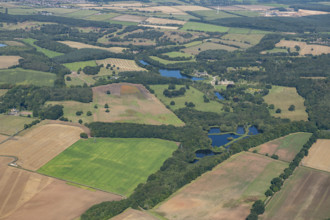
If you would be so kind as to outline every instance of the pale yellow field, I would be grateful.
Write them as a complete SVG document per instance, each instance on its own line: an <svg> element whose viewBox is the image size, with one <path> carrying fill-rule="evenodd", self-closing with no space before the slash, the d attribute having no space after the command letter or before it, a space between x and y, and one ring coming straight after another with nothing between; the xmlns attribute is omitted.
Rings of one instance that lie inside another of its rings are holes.
<svg viewBox="0 0 330 220"><path fill-rule="evenodd" d="M330 153L330 139L318 139L316 143L313 144L309 151L309 152L308 156L303 158L302 163L302 165L313 168L330 172L330 161L329 157Z"/></svg>
<svg viewBox="0 0 330 220"><path fill-rule="evenodd" d="M211 9L204 7L200 6L188 5L181 5L179 6L174 6L174 8L184 11L198 11L207 10L211 10Z"/></svg>
<svg viewBox="0 0 330 220"><path fill-rule="evenodd" d="M264 99L267 104L274 104L275 108L274 110L271 110L271 114L276 117L284 118L288 118L295 121L303 120L307 120L308 119L308 115L306 111L306 109L304 105L304 99L297 93L296 88L290 87L273 86L268 95L265 96ZM288 108L289 108L291 104L295 105L295 111L289 111ZM281 113L274 113L277 108L281 108Z"/></svg>
<svg viewBox="0 0 330 220"><path fill-rule="evenodd" d="M144 25L140 24L139 26L149 27L157 29L159 28L160 29L177 30L179 27L167 26L153 25Z"/></svg>
<svg viewBox="0 0 330 220"><path fill-rule="evenodd" d="M134 22L140 22L145 20L146 18L146 17L131 15L121 15L116 17L115 17L110 20L114 20L119 21Z"/></svg>
<svg viewBox="0 0 330 220"><path fill-rule="evenodd" d="M169 19L165 19L159 18L149 17L149 18L145 20L147 22L151 24L157 24L161 25L174 24L183 25L187 22L186 21L182 21Z"/></svg>
<svg viewBox="0 0 330 220"><path fill-rule="evenodd" d="M113 66L114 64L115 66L116 71L118 66L119 68L118 72L119 71L141 71L145 70L137 65L134 60L121 59L113 58L107 58L109 59L102 60L98 60L95 62L99 65L103 64L105 68L106 67L108 63L109 64Z"/></svg>
<svg viewBox="0 0 330 220"><path fill-rule="evenodd" d="M328 12L320 11L309 10L299 9L298 14L299 12L300 16L305 16L318 15L325 14L329 14Z"/></svg>
<svg viewBox="0 0 330 220"><path fill-rule="evenodd" d="M108 48L96 46L82 43L78 42L70 41L59 41L59 42L67 45L73 48L79 49L86 48L90 48L106 50L112 52L117 53L121 53L123 49L126 49L122 47L112 47Z"/></svg>
<svg viewBox="0 0 330 220"><path fill-rule="evenodd" d="M309 54L316 55L326 54L330 53L330 47L321 45L311 45L305 43L307 42L291 41L286 40L282 40L274 46L278 47L282 47L291 48L291 51L295 51L295 47L296 45L300 47L299 55L303 55Z"/></svg>
<svg viewBox="0 0 330 220"><path fill-rule="evenodd" d="M17 164L22 167L27 169L34 170L38 169L74 143L80 138L80 133L85 131L83 129L75 126L71 126L59 124L46 124L33 128L27 132L22 136L18 136L2 144L0 148L0 155L12 155L18 157Z"/></svg>
<svg viewBox="0 0 330 220"><path fill-rule="evenodd" d="M0 69L5 69L12 66L20 64L19 63L19 59L23 58L19 56L0 56Z"/></svg>

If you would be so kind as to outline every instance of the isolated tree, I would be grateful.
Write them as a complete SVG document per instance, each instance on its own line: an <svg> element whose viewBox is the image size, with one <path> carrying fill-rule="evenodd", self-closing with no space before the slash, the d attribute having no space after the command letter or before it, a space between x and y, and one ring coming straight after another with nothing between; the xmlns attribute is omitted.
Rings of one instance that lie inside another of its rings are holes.
<svg viewBox="0 0 330 220"><path fill-rule="evenodd" d="M107 108L105 112L108 113L111 111L108 109Z"/></svg>
<svg viewBox="0 0 330 220"><path fill-rule="evenodd" d="M89 110L86 114L87 116L91 116L92 114L91 110L90 112Z"/></svg>
<svg viewBox="0 0 330 220"><path fill-rule="evenodd" d="M88 136L86 133L80 133L80 137L85 139L89 137Z"/></svg>
<svg viewBox="0 0 330 220"><path fill-rule="evenodd" d="M71 81L71 77L69 76L67 76L66 79L67 81Z"/></svg>
<svg viewBox="0 0 330 220"><path fill-rule="evenodd" d="M104 106L104 108L109 108L109 105L106 103Z"/></svg>
<svg viewBox="0 0 330 220"><path fill-rule="evenodd" d="M112 93L108 90L107 91L106 93L108 94L108 95Z"/></svg>
<svg viewBox="0 0 330 220"><path fill-rule="evenodd" d="M96 110L98 108L97 104L95 104L94 107Z"/></svg>
<svg viewBox="0 0 330 220"><path fill-rule="evenodd" d="M84 120L80 119L79 118L78 123L82 124L84 122L82 121Z"/></svg>
<svg viewBox="0 0 330 220"><path fill-rule="evenodd" d="M287 109L290 111L295 111L295 105L289 105L291 106Z"/></svg>
<svg viewBox="0 0 330 220"><path fill-rule="evenodd" d="M175 103L176 102L172 101L171 100L170 105L175 105Z"/></svg>
<svg viewBox="0 0 330 220"><path fill-rule="evenodd" d="M281 109L278 108L278 110L277 108L275 112L279 114L280 112L281 114Z"/></svg>

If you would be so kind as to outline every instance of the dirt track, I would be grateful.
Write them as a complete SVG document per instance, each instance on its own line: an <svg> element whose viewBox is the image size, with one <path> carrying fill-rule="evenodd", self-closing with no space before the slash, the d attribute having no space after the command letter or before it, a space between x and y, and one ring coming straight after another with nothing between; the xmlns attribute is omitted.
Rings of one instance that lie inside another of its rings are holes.
<svg viewBox="0 0 330 220"><path fill-rule="evenodd" d="M71 220L78 217L87 209L93 205L104 201L119 200L122 198L116 195L99 191L91 191L68 185L64 182L56 179L20 169L9 167L7 164L12 161L12 158L8 158L0 157L0 220L20 220L24 219L43 220L45 219L50 220L66 219Z"/></svg>

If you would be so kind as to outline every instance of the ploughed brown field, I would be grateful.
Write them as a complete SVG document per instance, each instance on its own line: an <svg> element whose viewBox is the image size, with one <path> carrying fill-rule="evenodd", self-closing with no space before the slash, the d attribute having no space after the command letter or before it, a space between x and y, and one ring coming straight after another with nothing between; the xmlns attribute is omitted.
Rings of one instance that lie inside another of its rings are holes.
<svg viewBox="0 0 330 220"><path fill-rule="evenodd" d="M317 219L328 219L330 215L330 174L326 172L320 171L305 167L298 167L293 174L284 184L281 190L275 194L266 207L266 212L259 218L263 220L273 220L296 219L308 220Z"/></svg>
<svg viewBox="0 0 330 220"><path fill-rule="evenodd" d="M4 157L0 157L0 220L20 220L25 219L30 220L59 220L71 220L77 218L93 205L104 201L121 200L120 196L100 191L93 191L80 188L66 184L64 181L59 180L32 172L8 166L7 164L13 160L12 158Z"/></svg>
<svg viewBox="0 0 330 220"><path fill-rule="evenodd" d="M0 155L10 155L18 157L17 164L22 167L27 169L34 170L38 169L56 156L64 150L80 139L80 133L85 131L79 127L60 124L45 124L34 127L25 132L23 136L16 136L2 144L0 148Z"/></svg>
<svg viewBox="0 0 330 220"><path fill-rule="evenodd" d="M249 214L253 202L259 199L265 199L264 193L269 186L271 180L287 167L287 163L274 160L258 154L254 154L247 152L243 152L235 155L220 164L211 171L204 174L195 181L181 189L170 198L159 206L155 208L156 212L168 219L186 220L190 219L198 220L245 219Z"/></svg>
<svg viewBox="0 0 330 220"><path fill-rule="evenodd" d="M309 151L309 152L308 156L304 157L302 161L302 165L313 168L330 172L330 140L328 139L318 139L316 143L313 144Z"/></svg>
<svg viewBox="0 0 330 220"><path fill-rule="evenodd" d="M122 213L110 219L113 220L157 220L159 219L155 217L146 212L133 209L129 208Z"/></svg>

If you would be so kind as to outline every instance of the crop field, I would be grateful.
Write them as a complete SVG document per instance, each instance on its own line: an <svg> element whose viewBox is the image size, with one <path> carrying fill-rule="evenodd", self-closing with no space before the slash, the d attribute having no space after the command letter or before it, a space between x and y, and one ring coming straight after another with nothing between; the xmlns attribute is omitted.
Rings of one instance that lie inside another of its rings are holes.
<svg viewBox="0 0 330 220"><path fill-rule="evenodd" d="M264 193L269 186L270 181L288 166L286 162L277 161L261 155L244 152L235 155L220 164L211 171L206 173L188 185L182 188L167 200L154 209L158 213L168 219L221 219L225 216L228 219L245 219L249 213L252 203L257 200L266 198Z"/></svg>
<svg viewBox="0 0 330 220"><path fill-rule="evenodd" d="M174 24L183 25L187 22L185 21L175 20L171 19L167 19L159 18L150 17L144 21L147 22L151 24L156 24L163 25Z"/></svg>
<svg viewBox="0 0 330 220"><path fill-rule="evenodd" d="M137 65L134 60L121 59L115 58L107 58L109 59L102 60L98 60L95 62L99 65L103 64L105 68L109 63L113 68L114 70L119 71L142 71L146 70L142 68Z"/></svg>
<svg viewBox="0 0 330 220"><path fill-rule="evenodd" d="M113 220L157 220L159 219L151 215L145 211L141 211L130 208L129 208L122 213L110 219Z"/></svg>
<svg viewBox="0 0 330 220"><path fill-rule="evenodd" d="M221 39L226 40L243 43L248 43L249 45L253 46L259 43L260 41L264 36L264 34L227 34L223 36L222 35Z"/></svg>
<svg viewBox="0 0 330 220"><path fill-rule="evenodd" d="M38 172L94 187L128 196L133 192L137 185L146 181L148 176L158 170L166 159L171 156L172 152L177 149L177 144L173 142L158 139L126 138L99 138L93 139L81 140L77 142L58 156L41 168Z"/></svg>
<svg viewBox="0 0 330 220"><path fill-rule="evenodd" d="M91 61L85 61L77 62L62 64L72 71L77 72L80 68L82 69L87 66L95 66L97 65L95 61L93 60L89 60Z"/></svg>
<svg viewBox="0 0 330 220"><path fill-rule="evenodd" d="M309 151L309 152L308 156L304 157L302 161L302 165L313 168L321 170L330 172L330 162L329 158L330 152L330 140L328 139L318 139L316 143L313 144Z"/></svg>
<svg viewBox="0 0 330 220"><path fill-rule="evenodd" d="M62 16L73 18L83 19L87 17L98 13L98 11L94 10L79 10L75 11L71 13L62 14L64 15Z"/></svg>
<svg viewBox="0 0 330 220"><path fill-rule="evenodd" d="M222 32L226 32L230 29L228 27L220 26L209 24L194 22L188 22L183 26L182 30L193 30L197 31L212 32L219 32L224 33Z"/></svg>
<svg viewBox="0 0 330 220"><path fill-rule="evenodd" d="M194 5L177 5L179 6L175 6L173 7L183 11L203 11L201 10L205 11L209 11L212 10L206 7Z"/></svg>
<svg viewBox="0 0 330 220"><path fill-rule="evenodd" d="M257 150L257 152L264 155L267 154L271 156L274 154L278 155L280 160L285 160L283 161L291 162L294 158L296 154L300 151L303 145L307 142L311 135L311 133L295 133L271 141L263 144L254 148L252 148L248 151L252 151Z"/></svg>
<svg viewBox="0 0 330 220"><path fill-rule="evenodd" d="M161 63L166 65L169 64L181 63L192 62L196 60L192 60L176 61L168 60L164 59L154 56L150 56L150 58Z"/></svg>
<svg viewBox="0 0 330 220"><path fill-rule="evenodd" d="M279 47L291 48L291 51L295 51L295 46L299 46L300 47L299 54L302 55L310 54L314 55L329 54L330 52L330 47L322 45L315 45L313 44L309 45L305 43L307 42L291 41L286 40L282 40L274 46Z"/></svg>
<svg viewBox="0 0 330 220"><path fill-rule="evenodd" d="M131 22L136 22L138 23L143 21L147 18L146 17L131 15L120 15L111 19L114 20L118 21Z"/></svg>
<svg viewBox="0 0 330 220"><path fill-rule="evenodd" d="M217 10L204 10L200 11L195 11L194 13L204 17L205 20L211 20L223 18L228 18L237 17L239 16L232 14L224 12L226 11L221 11L217 12Z"/></svg>
<svg viewBox="0 0 330 220"><path fill-rule="evenodd" d="M23 39L24 42L36 48L38 52L40 52L44 54L50 58L52 58L58 56L63 55L63 53L61 53L53 51L43 48L40 47L34 44L34 42L37 40L29 38L27 39Z"/></svg>
<svg viewBox="0 0 330 220"><path fill-rule="evenodd" d="M22 167L27 169L34 170L38 169L64 150L75 142L80 138L79 134L85 131L80 127L58 124L47 124L45 125L41 125L33 128L27 132L22 136L18 136L2 144L0 150L0 155L13 155L18 157L17 164Z"/></svg>
<svg viewBox="0 0 330 220"><path fill-rule="evenodd" d="M175 52L170 52L163 54L166 55L172 58L179 57L193 57L190 55L185 53L179 52L173 51Z"/></svg>
<svg viewBox="0 0 330 220"><path fill-rule="evenodd" d="M90 16L84 18L84 19L98 21L103 21L110 20L110 19L115 17L119 15L118 13L96 13L98 14L94 14Z"/></svg>
<svg viewBox="0 0 330 220"><path fill-rule="evenodd" d="M186 13L182 10L178 9L174 7L168 6L155 6L151 7L146 7L136 8L136 10L146 12L160 12L165 14L180 15L185 15Z"/></svg>
<svg viewBox="0 0 330 220"><path fill-rule="evenodd" d="M177 126L185 125L181 120L177 118L175 114L168 109L152 94L141 85L135 84L121 83L119 84L112 84L103 86L93 87L93 102L89 103L83 103L72 101L48 102L45 104L60 104L64 106L64 116L77 123L80 118L85 122L99 121L108 122L126 122L158 125L163 124L171 124ZM84 111L80 117L76 115L76 111ZM109 112L106 112L105 104L109 104ZM91 111L92 116L86 116L87 111ZM111 94L106 94L109 90Z"/></svg>
<svg viewBox="0 0 330 220"><path fill-rule="evenodd" d="M329 217L330 197L330 177L329 173L316 170L305 167L298 167L293 174L284 184L281 190L275 194L266 207L266 211L261 217L261 219L266 220L295 219L326 219Z"/></svg>
<svg viewBox="0 0 330 220"><path fill-rule="evenodd" d="M2 114L0 114L0 134L11 135L15 134L17 132L24 129L24 124L29 124L36 119L26 117L14 116Z"/></svg>
<svg viewBox="0 0 330 220"><path fill-rule="evenodd" d="M0 175L0 219L5 220L38 219L57 219L70 220L78 217L92 205L105 201L120 200L121 196L95 190L93 191L87 190L69 185L62 181L35 173L11 167L6 165L13 160L12 158L0 157L0 173L4 175Z"/></svg>
<svg viewBox="0 0 330 220"><path fill-rule="evenodd" d="M237 48L225 45L223 45L211 42L206 42L199 45L190 47L181 50L188 54L195 55L196 55L203 51L209 50L224 49L222 50L232 51L237 50Z"/></svg>
<svg viewBox="0 0 330 220"><path fill-rule="evenodd" d="M0 134L0 142L1 142L7 139L8 138L10 137L5 135Z"/></svg>
<svg viewBox="0 0 330 220"><path fill-rule="evenodd" d="M308 119L308 117L305 106L304 105L304 99L297 93L296 88L288 87L277 86L273 86L268 95L265 96L264 99L267 104L274 104L275 108L275 109L271 111L271 114L276 117L284 118L288 118L293 121L306 120ZM287 109L291 106L289 105L294 105L295 107L295 111L290 111ZM275 113L275 110L279 108L280 110L281 108L281 113Z"/></svg>
<svg viewBox="0 0 330 220"><path fill-rule="evenodd" d="M0 70L0 84L14 84L25 85L30 84L40 86L53 86L54 80L56 79L56 75L52 73L38 71L32 70L27 70L19 68L14 68L16 69L8 69Z"/></svg>
<svg viewBox="0 0 330 220"><path fill-rule="evenodd" d="M191 88L186 90L186 92L184 96L175 97L171 98L166 97L163 95L163 91L168 88L168 85L152 85L151 87L155 92L157 96L165 105L170 106L170 108L174 110L185 107L185 102L193 102L195 105L195 109L200 111L213 112L219 113L222 112L222 106L223 105L218 102L214 101L211 100L209 103L205 103L203 98L204 94L198 90L192 87ZM170 105L171 100L175 102L175 105ZM176 89L179 89L184 86L178 86L177 84Z"/></svg>
<svg viewBox="0 0 330 220"><path fill-rule="evenodd" d="M79 42L69 41L59 41L57 42L65 44L73 48L80 49L85 48L100 49L105 50L116 53L121 53L124 48L120 47L111 47L109 48L96 46L83 43Z"/></svg>
<svg viewBox="0 0 330 220"><path fill-rule="evenodd" d="M0 56L0 69L5 69L12 66L19 64L19 59L23 58L19 56Z"/></svg>

